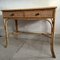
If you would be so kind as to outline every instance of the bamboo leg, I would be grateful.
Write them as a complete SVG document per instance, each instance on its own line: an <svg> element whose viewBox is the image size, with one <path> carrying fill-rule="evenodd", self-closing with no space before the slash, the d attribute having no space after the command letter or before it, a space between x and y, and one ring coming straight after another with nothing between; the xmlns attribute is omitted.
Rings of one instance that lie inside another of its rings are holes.
<svg viewBox="0 0 60 60"><path fill-rule="evenodd" d="M18 33L18 22L19 21L15 20L15 25L16 31L14 32ZM18 34L15 34L15 38L17 41L18 37Z"/></svg>
<svg viewBox="0 0 60 60"><path fill-rule="evenodd" d="M6 42L5 46L7 49L8 43L8 34L7 27L8 29L7 24L8 23L7 19L4 19L4 24L5 36L5 44Z"/></svg>
<svg viewBox="0 0 60 60"><path fill-rule="evenodd" d="M15 22L16 32L18 32L18 21L16 19Z"/></svg>
<svg viewBox="0 0 60 60"><path fill-rule="evenodd" d="M52 56L54 58L56 58L54 51L54 24L55 24L53 19L52 23L53 27L51 29L51 39L50 43Z"/></svg>

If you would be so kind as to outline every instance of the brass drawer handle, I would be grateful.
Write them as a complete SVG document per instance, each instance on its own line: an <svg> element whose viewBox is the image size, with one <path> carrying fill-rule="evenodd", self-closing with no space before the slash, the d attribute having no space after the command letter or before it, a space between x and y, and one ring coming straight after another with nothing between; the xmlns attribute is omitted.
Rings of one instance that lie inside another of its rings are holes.
<svg viewBox="0 0 60 60"><path fill-rule="evenodd" d="M34 15L37 16L41 14L37 13Z"/></svg>
<svg viewBox="0 0 60 60"><path fill-rule="evenodd" d="M14 16L14 13L11 13L10 16Z"/></svg>

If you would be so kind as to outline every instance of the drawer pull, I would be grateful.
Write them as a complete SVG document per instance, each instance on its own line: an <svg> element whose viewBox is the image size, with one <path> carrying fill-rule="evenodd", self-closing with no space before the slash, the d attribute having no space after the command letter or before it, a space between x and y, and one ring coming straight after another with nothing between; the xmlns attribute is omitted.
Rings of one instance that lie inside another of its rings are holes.
<svg viewBox="0 0 60 60"><path fill-rule="evenodd" d="M40 13L36 13L35 16L38 16L39 14Z"/></svg>
<svg viewBox="0 0 60 60"><path fill-rule="evenodd" d="M13 12L11 15L10 13L10 16L14 16Z"/></svg>

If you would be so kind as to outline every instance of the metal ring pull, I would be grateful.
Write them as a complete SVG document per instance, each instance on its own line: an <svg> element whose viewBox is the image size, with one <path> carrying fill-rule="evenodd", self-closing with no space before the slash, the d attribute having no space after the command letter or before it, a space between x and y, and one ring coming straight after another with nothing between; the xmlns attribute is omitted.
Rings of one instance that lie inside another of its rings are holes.
<svg viewBox="0 0 60 60"><path fill-rule="evenodd" d="M11 13L10 16L14 16L14 13Z"/></svg>
<svg viewBox="0 0 60 60"><path fill-rule="evenodd" d="M37 13L34 15L37 16L41 14Z"/></svg>

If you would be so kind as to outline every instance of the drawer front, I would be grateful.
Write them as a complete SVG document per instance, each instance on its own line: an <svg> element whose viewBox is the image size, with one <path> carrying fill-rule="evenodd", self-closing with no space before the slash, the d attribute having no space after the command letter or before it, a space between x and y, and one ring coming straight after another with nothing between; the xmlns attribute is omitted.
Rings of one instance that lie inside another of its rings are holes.
<svg viewBox="0 0 60 60"><path fill-rule="evenodd" d="M6 12L7 11L3 12L3 17L23 17L23 12L21 11L8 11Z"/></svg>
<svg viewBox="0 0 60 60"><path fill-rule="evenodd" d="M25 11L25 17L42 17L40 18L45 17L53 17L53 10L33 10L35 11L31 10L33 11Z"/></svg>

